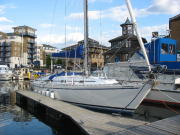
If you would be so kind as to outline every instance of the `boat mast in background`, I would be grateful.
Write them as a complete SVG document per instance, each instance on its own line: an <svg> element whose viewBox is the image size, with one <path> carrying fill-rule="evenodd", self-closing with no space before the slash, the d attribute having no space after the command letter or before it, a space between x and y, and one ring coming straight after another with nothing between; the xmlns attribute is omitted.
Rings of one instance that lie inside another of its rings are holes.
<svg viewBox="0 0 180 135"><path fill-rule="evenodd" d="M88 11L87 13L88 9L88 5L87 0L84 0L84 48L83 46L84 50L84 64L85 76L88 76L87 61L88 61L87 56L88 58L87 54L88 56L87 52L87 49L88 45L87 47L88 39Z"/></svg>
<svg viewBox="0 0 180 135"><path fill-rule="evenodd" d="M130 1L131 0L126 0L126 4L130 14L132 22L134 26L138 40L144 54L147 65L148 65L149 71L151 71L150 63L149 62L146 52L142 39L138 29L137 23L134 15Z"/></svg>

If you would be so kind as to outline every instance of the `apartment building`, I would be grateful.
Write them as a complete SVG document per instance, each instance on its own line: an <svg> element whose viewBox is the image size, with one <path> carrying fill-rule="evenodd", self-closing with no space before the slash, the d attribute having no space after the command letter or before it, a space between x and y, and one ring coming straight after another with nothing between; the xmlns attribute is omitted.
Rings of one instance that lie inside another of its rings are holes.
<svg viewBox="0 0 180 135"><path fill-rule="evenodd" d="M27 66L33 63L34 59L34 54L36 54L36 49L37 49L35 45L35 40L37 37L35 34L36 29L23 25L25 26L21 26L13 27L14 31L13 33L8 33L0 32L0 60L2 61L6 61L8 66L11 68L16 68L20 66L21 65Z"/></svg>
<svg viewBox="0 0 180 135"><path fill-rule="evenodd" d="M109 48L103 45L102 45L97 41L90 38L88 38L88 60L89 68L90 66L92 71L95 68L100 67L104 67L104 64L105 60L104 55L101 54L105 52L109 49ZM85 40L82 40L77 43L77 44L64 48L60 49L63 51L67 51L74 50L72 49L79 47L77 46L83 45L84 41ZM72 69L74 65L74 64L71 59L68 59L68 65L69 69ZM76 63L80 65L83 65L83 59L75 59L77 60L72 60Z"/></svg>
<svg viewBox="0 0 180 135"><path fill-rule="evenodd" d="M53 53L57 53L58 52L57 48L49 45L43 44L37 44L36 47L37 45L37 50L35 55L34 56L34 60L36 61L40 61L40 66L46 66L46 57L47 55L51 55Z"/></svg>
<svg viewBox="0 0 180 135"><path fill-rule="evenodd" d="M177 40L177 49L180 50L180 14L177 15L169 19L169 23L170 33L170 37L173 39Z"/></svg>
<svg viewBox="0 0 180 135"><path fill-rule="evenodd" d="M40 66L44 66L44 62L43 64L44 59L43 54L44 54L43 51L43 45L41 44L36 44L37 48L36 53L34 56L34 61L39 61L40 62Z"/></svg>

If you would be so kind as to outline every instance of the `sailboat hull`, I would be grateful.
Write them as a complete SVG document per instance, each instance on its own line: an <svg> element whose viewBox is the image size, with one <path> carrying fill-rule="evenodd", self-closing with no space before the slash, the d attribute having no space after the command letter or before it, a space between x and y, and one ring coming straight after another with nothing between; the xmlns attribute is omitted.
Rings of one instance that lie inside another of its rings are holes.
<svg viewBox="0 0 180 135"><path fill-rule="evenodd" d="M66 102L81 106L88 108L99 109L113 112L117 112L121 111L125 113L133 113L134 111L139 105L149 92L151 88L152 84L148 83L139 85L133 85L135 84L129 85L119 85L121 84L113 85L84 85L66 85L52 84L40 85L33 83L30 84L32 85L34 89L45 90L53 91L56 99Z"/></svg>

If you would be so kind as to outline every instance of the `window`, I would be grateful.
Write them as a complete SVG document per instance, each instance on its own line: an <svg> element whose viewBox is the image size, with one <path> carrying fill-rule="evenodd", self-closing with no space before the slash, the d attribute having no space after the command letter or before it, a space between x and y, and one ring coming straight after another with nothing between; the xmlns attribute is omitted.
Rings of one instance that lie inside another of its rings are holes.
<svg viewBox="0 0 180 135"><path fill-rule="evenodd" d="M168 44L162 43L161 50L161 54L168 54Z"/></svg>
<svg viewBox="0 0 180 135"><path fill-rule="evenodd" d="M17 44L20 45L20 43Z"/></svg>
<svg viewBox="0 0 180 135"><path fill-rule="evenodd" d="M96 55L96 58L98 58L98 55Z"/></svg>
<svg viewBox="0 0 180 135"><path fill-rule="evenodd" d="M175 55L175 45L171 44L170 43L169 50L169 54L171 55Z"/></svg>
<svg viewBox="0 0 180 135"><path fill-rule="evenodd" d="M2 40L2 35L0 35L0 40Z"/></svg>
<svg viewBox="0 0 180 135"><path fill-rule="evenodd" d="M128 34L132 34L132 26L130 25L128 25Z"/></svg>
<svg viewBox="0 0 180 135"><path fill-rule="evenodd" d="M93 58L95 58L95 55L93 55Z"/></svg>
<svg viewBox="0 0 180 135"><path fill-rule="evenodd" d="M14 54L16 55L16 51Z"/></svg>
<svg viewBox="0 0 180 135"><path fill-rule="evenodd" d="M124 26L123 29L123 34L126 34L126 26Z"/></svg>
<svg viewBox="0 0 180 135"><path fill-rule="evenodd" d="M20 53L18 53L18 56L20 56Z"/></svg>
<svg viewBox="0 0 180 135"><path fill-rule="evenodd" d="M18 50L20 50L20 47L18 47Z"/></svg>
<svg viewBox="0 0 180 135"><path fill-rule="evenodd" d="M16 46L15 49L16 51Z"/></svg>
<svg viewBox="0 0 180 135"><path fill-rule="evenodd" d="M15 44L16 46L16 41Z"/></svg>

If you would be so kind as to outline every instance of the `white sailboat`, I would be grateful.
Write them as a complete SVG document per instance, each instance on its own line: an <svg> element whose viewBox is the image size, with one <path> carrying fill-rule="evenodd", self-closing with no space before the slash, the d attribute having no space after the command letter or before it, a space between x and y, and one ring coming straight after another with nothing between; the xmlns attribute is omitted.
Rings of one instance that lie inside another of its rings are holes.
<svg viewBox="0 0 180 135"><path fill-rule="evenodd" d="M85 76L73 76L75 75L67 76L55 76L51 81L45 82L34 81L30 83L31 87L34 89L40 89L52 91L54 92L55 97L59 100L80 106L82 106L88 108L99 109L114 112L129 113L133 113L134 111L139 105L149 92L151 88L154 84L154 80L150 79L148 81L141 83L135 84L137 83L119 83L114 79L110 79L112 80L102 77L96 77L88 76L87 65L87 51L86 49L85 56L85 61L84 65L85 71ZM85 18L84 26L85 30L84 31L85 36L84 39L84 48L87 48L87 29L88 31L87 24L87 0L84 0L84 20Z"/></svg>

